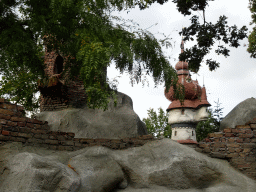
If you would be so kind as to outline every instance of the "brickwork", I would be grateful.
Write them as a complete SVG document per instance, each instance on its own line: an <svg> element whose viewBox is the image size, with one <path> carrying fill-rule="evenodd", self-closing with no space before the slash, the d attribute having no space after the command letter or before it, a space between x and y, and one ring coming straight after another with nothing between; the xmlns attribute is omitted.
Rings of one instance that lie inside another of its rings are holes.
<svg viewBox="0 0 256 192"><path fill-rule="evenodd" d="M74 81L71 81L68 76L69 76L69 70L64 77L62 72L57 75L56 63L57 57L62 57L62 56L53 51L51 52L45 52L44 61L45 67L45 74L49 77L49 81L46 86L44 83L39 84L39 89L41 93L39 98L40 104L40 111L52 111L59 110L70 107L81 107L85 105L86 101L86 95L84 89L83 81L80 80L77 76ZM64 69L66 62L63 56L63 69Z"/></svg>
<svg viewBox="0 0 256 192"><path fill-rule="evenodd" d="M3 144L7 142L22 142L25 146L27 145L40 147L44 147L48 149L59 150L63 150L74 151L85 147L96 146L104 146L113 149L124 149L132 147L142 146L149 141L153 140L153 135L144 135L136 138L116 139L100 139L78 138L74 138L75 134L71 132L54 132L49 130L48 121L40 121L36 119L27 118L22 115L23 107L8 102L4 99L0 98L0 144Z"/></svg>
<svg viewBox="0 0 256 192"><path fill-rule="evenodd" d="M210 133L207 138L200 142L198 144L196 151L202 152L207 154L212 157L228 160L232 166L238 169L243 173L256 180L256 122L256 118L244 125L238 125L234 128L227 128L220 132Z"/></svg>
<svg viewBox="0 0 256 192"><path fill-rule="evenodd" d="M86 105L86 100L87 100L84 88L84 84L82 80L79 79L79 74L72 82L69 77L70 73L70 68L64 76L63 70L66 64L67 57L61 55L55 52L56 51L48 52L46 51L44 56L45 74L49 78L49 82L44 83L42 79L38 81L38 86L41 94L39 99L40 105L40 112L45 111L52 111L64 109L70 107L80 108ZM63 66L61 70L57 70L57 61L60 57L63 62ZM107 68L103 68L103 76L102 81L106 81L107 72ZM58 73L58 71L62 71L63 72Z"/></svg>
<svg viewBox="0 0 256 192"><path fill-rule="evenodd" d="M149 141L155 140L152 135L144 135L136 138L116 139L100 139L78 138L74 138L75 134L71 132L56 132L50 131L47 121L40 121L36 119L28 118L24 116L24 107L14 104L13 104L2 98L0 98L0 145L9 142L22 142L24 146L28 145L33 146L56 150L63 150L74 151L85 147L98 146L104 146L113 149L126 149L132 147L142 146ZM245 125L239 125L234 128L227 128L223 130L223 132L212 133L208 135L208 137L201 142L199 142L195 150L201 152L205 153L212 157L224 159L228 160L232 166L238 169L243 173L256 180L256 117L253 121L249 122Z"/></svg>

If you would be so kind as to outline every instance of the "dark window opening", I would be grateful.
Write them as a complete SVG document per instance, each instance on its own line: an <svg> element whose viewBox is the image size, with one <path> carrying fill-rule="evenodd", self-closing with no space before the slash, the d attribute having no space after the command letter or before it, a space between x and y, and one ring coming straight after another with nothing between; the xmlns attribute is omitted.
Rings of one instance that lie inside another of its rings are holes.
<svg viewBox="0 0 256 192"><path fill-rule="evenodd" d="M184 111L186 110L182 109L182 115L184 115Z"/></svg>
<svg viewBox="0 0 256 192"><path fill-rule="evenodd" d="M194 132L192 130L192 136L194 136Z"/></svg>
<svg viewBox="0 0 256 192"><path fill-rule="evenodd" d="M54 70L55 74L60 74L63 70L63 62L64 62L62 57L61 56L57 56L56 60L55 61L55 72Z"/></svg>
<svg viewBox="0 0 256 192"><path fill-rule="evenodd" d="M177 131L175 131L175 136L177 136Z"/></svg>

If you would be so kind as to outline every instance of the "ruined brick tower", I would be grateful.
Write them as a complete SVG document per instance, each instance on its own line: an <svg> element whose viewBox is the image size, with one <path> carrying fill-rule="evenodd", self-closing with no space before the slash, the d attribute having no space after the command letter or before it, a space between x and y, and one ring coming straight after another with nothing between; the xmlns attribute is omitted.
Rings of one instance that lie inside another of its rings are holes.
<svg viewBox="0 0 256 192"><path fill-rule="evenodd" d="M40 111L51 111L60 110L65 108L72 107L78 108L84 106L86 102L86 97L84 89L83 83L78 77L73 81L68 80L68 72L64 77L63 70L65 66L65 57L59 54L54 51L50 52L45 52L44 61L45 67L45 74L49 77L49 81L47 82L43 80L39 81L38 86L40 93Z"/></svg>
<svg viewBox="0 0 256 192"><path fill-rule="evenodd" d="M39 97L40 105L40 112L47 111L52 111L59 110L70 107L80 108L86 104L86 95L84 89L83 81L79 79L78 75L73 82L69 78L69 70L64 76L63 72L66 62L66 57L60 54L55 51L49 52L48 53L46 49L44 58L45 72L46 76L50 79L47 82L46 79L38 81L38 86L40 93L40 99Z"/></svg>

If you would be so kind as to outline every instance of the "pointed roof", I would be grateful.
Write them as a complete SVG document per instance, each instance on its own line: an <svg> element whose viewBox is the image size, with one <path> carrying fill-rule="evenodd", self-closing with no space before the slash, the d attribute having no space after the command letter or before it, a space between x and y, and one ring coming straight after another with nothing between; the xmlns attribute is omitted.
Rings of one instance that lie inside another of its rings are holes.
<svg viewBox="0 0 256 192"><path fill-rule="evenodd" d="M175 69L177 70L178 78L178 84L180 84L184 85L185 89L185 99L183 104L182 106L179 100L180 99L175 98L174 91L172 85L167 93L165 93L165 97L172 102L169 106L167 110L168 111L172 109L179 108L198 108L203 105L210 106L210 104L207 100L206 91L205 87L201 88L199 85L197 80L192 80L190 76L191 76L188 68L188 63L185 61L180 61L176 64ZM181 53L183 53L184 49L184 42L182 38L181 47Z"/></svg>

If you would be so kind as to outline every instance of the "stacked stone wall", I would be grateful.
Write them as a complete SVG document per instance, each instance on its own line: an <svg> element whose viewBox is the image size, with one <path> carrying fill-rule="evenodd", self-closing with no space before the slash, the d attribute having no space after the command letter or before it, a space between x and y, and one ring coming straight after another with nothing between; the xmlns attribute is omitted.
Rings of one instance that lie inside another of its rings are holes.
<svg viewBox="0 0 256 192"><path fill-rule="evenodd" d="M0 145L9 142L22 142L24 146L33 146L56 150L63 150L74 151L85 147L98 146L104 146L113 149L124 149L141 146L150 141L154 140L153 135L144 135L136 138L114 139L101 139L79 138L74 138L75 134L71 132L58 132L50 131L47 121L40 121L36 119L28 118L24 116L24 107L14 104L13 104L2 98L0 98ZM256 117L253 121L249 122L245 125L238 125L234 128L227 128L223 130L223 132L210 133L203 141L199 142L195 150L199 152L205 153L211 157L228 160L232 166L238 169L243 173L256 180Z"/></svg>
<svg viewBox="0 0 256 192"><path fill-rule="evenodd" d="M256 118L249 122L244 125L238 125L234 128L227 128L220 132L210 133L207 138L200 142L198 144L196 151L206 153L211 157L223 159L227 160L234 167L251 178L256 179L256 122Z"/></svg>
<svg viewBox="0 0 256 192"><path fill-rule="evenodd" d="M40 121L36 119L27 118L22 115L24 108L21 106L7 102L5 99L0 98L0 144L3 144L7 142L22 142L25 146L29 145L30 146L44 147L48 149L59 150L63 150L74 151L86 147L97 146L101 145L113 149L126 149L126 148L142 146L149 141L153 140L153 135L145 135L135 138L113 139L100 139L78 138L74 138L75 134L71 132L58 132L50 131L47 121Z"/></svg>

